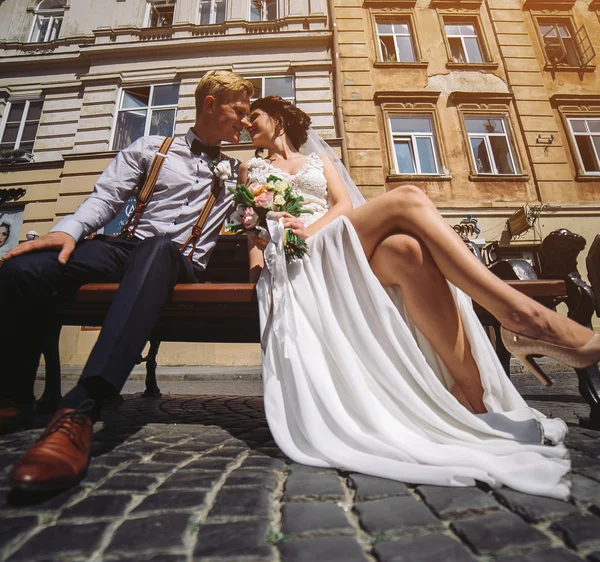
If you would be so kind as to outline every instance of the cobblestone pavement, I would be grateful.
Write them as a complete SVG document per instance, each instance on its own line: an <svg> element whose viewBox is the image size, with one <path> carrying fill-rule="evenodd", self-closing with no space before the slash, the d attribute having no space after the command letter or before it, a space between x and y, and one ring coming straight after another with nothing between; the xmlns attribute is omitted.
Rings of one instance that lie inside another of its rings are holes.
<svg viewBox="0 0 600 562"><path fill-rule="evenodd" d="M573 461L573 500L569 503L526 495L505 488L493 491L484 486L461 489L411 485L347 472L303 467L286 459L275 446L265 421L261 397L193 396L144 399L127 394L122 401L105 410L103 421L96 426L92 465L85 480L74 489L53 496L26 496L8 492L7 479L12 463L39 436L40 428L0 437L0 560L36 562L138 560L153 562L213 561L358 562L461 562L471 561L534 562L600 561L600 433L572 425L569 440ZM518 376L514 378L524 396L537 408L573 422L586 411L576 391L574 375L554 375L557 385L548 391L539 387L532 377Z"/></svg>

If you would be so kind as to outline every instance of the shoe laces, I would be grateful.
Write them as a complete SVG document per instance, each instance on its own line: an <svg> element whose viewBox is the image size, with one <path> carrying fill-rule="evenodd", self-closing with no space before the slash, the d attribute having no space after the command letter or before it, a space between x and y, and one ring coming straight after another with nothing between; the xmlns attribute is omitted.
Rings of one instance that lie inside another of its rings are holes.
<svg viewBox="0 0 600 562"><path fill-rule="evenodd" d="M95 401L91 399L87 399L76 408L70 412L66 412L59 416L46 430L40 438L42 440L55 433L61 433L67 436L74 446L81 451L81 447L77 441L77 435L74 426L77 425L83 426L89 418L88 413L95 407Z"/></svg>

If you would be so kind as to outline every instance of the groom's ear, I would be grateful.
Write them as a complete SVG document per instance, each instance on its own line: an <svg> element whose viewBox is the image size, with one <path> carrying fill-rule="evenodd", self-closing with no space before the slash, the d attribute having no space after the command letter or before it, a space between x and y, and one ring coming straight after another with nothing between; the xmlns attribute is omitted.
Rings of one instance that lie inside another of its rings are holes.
<svg viewBox="0 0 600 562"><path fill-rule="evenodd" d="M203 111L209 114L211 114L214 112L216 104L216 99L214 96L208 95L204 98L203 105Z"/></svg>

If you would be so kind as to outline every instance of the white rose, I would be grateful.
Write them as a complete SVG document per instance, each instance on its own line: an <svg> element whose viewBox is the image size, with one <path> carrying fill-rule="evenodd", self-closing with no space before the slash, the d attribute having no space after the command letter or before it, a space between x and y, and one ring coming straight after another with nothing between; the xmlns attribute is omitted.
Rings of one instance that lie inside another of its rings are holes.
<svg viewBox="0 0 600 562"><path fill-rule="evenodd" d="M232 172L231 165L229 160L222 160L216 165L214 169L214 173L219 179L223 181L228 179L232 177Z"/></svg>
<svg viewBox="0 0 600 562"><path fill-rule="evenodd" d="M284 206L286 202L285 199L286 198L282 195L279 194L274 197L274 201L275 205L280 206Z"/></svg>

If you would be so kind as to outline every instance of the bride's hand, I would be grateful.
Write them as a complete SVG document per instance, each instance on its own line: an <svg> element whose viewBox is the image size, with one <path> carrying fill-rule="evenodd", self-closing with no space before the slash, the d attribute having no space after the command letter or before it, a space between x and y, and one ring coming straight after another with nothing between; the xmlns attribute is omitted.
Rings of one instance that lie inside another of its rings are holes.
<svg viewBox="0 0 600 562"><path fill-rule="evenodd" d="M293 233L303 240L306 240L309 236L309 235L303 222L298 218L290 214L285 212L281 212L276 215L277 220L282 219L283 226L292 230Z"/></svg>

